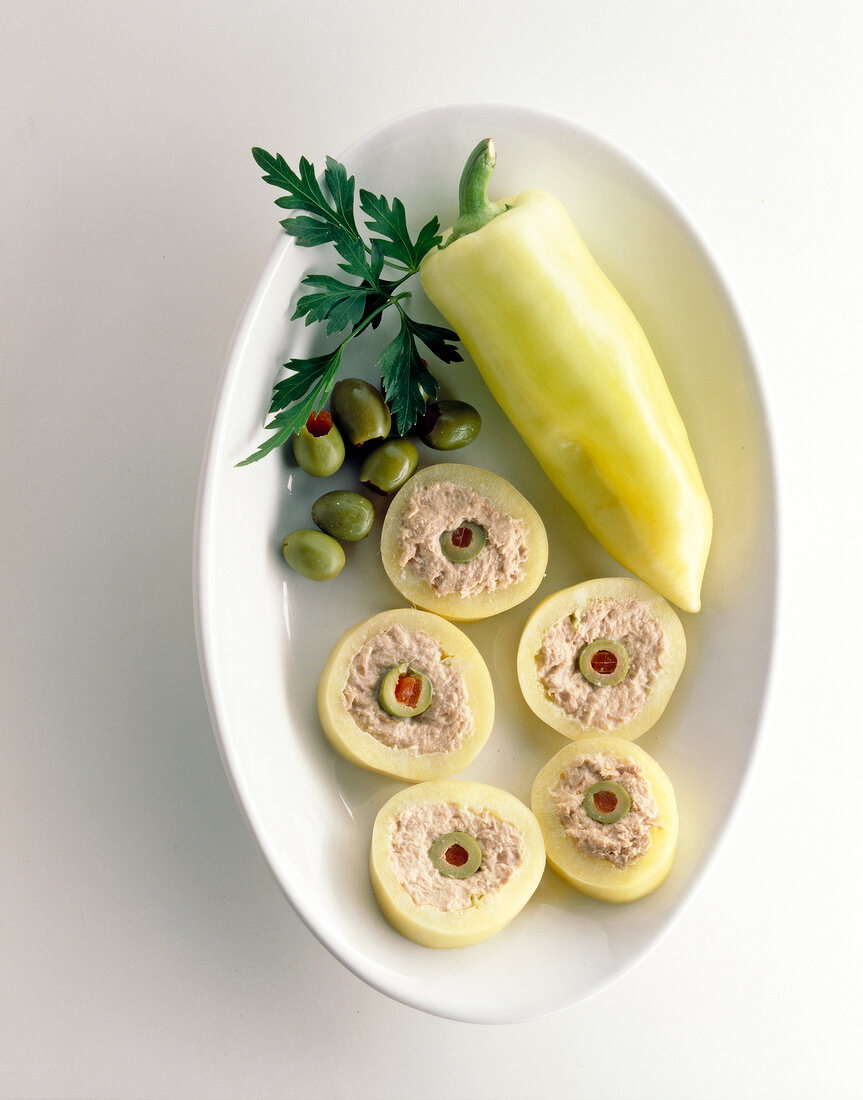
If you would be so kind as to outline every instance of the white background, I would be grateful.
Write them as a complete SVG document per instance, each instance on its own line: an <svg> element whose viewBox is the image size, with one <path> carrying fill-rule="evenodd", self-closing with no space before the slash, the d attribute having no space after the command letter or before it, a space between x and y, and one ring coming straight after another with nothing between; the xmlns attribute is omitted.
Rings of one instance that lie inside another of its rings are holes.
<svg viewBox="0 0 863 1100"><path fill-rule="evenodd" d="M2 1097L422 1098L851 1097L863 1095L856 1020L861 964L859 657L854 635L860 600L861 199L859 17L852 3L496 3L186 3L8 2L2 3L0 257L2 264L0 646L0 1088ZM672 191L718 256L741 304L759 359L777 461L781 510L780 635L759 751L727 840L695 898L659 945L631 972L591 1000L544 1019L508 1026L465 1025L427 1016L372 991L328 955L290 909L250 835L225 779L200 684L192 614L192 537L198 476L214 399L234 325L276 235L275 209L248 152L252 144L321 162L379 123L418 107L464 100L521 103L565 114L628 150Z"/></svg>

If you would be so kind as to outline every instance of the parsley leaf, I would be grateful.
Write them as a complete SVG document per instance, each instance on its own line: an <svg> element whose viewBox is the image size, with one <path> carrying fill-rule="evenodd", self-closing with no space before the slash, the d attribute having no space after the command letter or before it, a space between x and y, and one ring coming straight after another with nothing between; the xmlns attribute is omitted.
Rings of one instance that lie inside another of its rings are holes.
<svg viewBox="0 0 863 1100"><path fill-rule="evenodd" d="M344 261L338 265L341 269L350 274L356 275L363 279L375 278L374 266L369 263L366 254L366 246L361 238L345 238L340 241L334 242L337 251ZM379 268L376 274L380 274Z"/></svg>
<svg viewBox="0 0 863 1100"><path fill-rule="evenodd" d="M316 322L326 322L326 332L330 334L341 331L349 325L356 326L364 316L368 297L378 295L376 288L368 284L352 285L328 275L313 275L304 277L302 284L318 288L316 293L305 295L299 299L292 320L304 317L306 325Z"/></svg>
<svg viewBox="0 0 863 1100"><path fill-rule="evenodd" d="M299 174L293 171L279 153L275 157L258 147L252 150L255 161L265 170L264 181L285 190L287 194L276 199L275 204L282 208L303 210L315 216L285 219L281 224L303 247L322 243L321 234L329 234L323 240L337 241L345 237L359 238L353 212L354 194L354 180L339 163L328 157L325 178L328 187L333 186L334 205L327 200L318 181L313 165L303 156L299 163Z"/></svg>
<svg viewBox="0 0 863 1100"><path fill-rule="evenodd" d="M325 403L333 384L340 365L345 341L331 353L311 358L292 360L284 366L294 371L292 375L276 384L269 412L276 414L265 426L265 430L273 432L258 448L253 454L236 465L243 466L256 462L275 449L288 442L305 424L312 412L322 407Z"/></svg>
<svg viewBox="0 0 863 1100"><path fill-rule="evenodd" d="M269 412L277 413L285 409L307 392L309 388L319 383L333 363L335 353L331 352L318 356L304 359L296 358L285 364L285 368L293 372L289 377L282 380L274 386ZM317 387L312 391L317 394Z"/></svg>
<svg viewBox="0 0 863 1100"><path fill-rule="evenodd" d="M358 235L354 218L354 207L355 185L354 177L348 177L345 167L329 155L326 159L326 169L324 174L326 186L334 200L336 210L344 225L354 233Z"/></svg>
<svg viewBox="0 0 863 1100"><path fill-rule="evenodd" d="M426 400L435 398L438 388L437 381L429 371L425 362L419 355L414 338L410 319L401 311L401 324L399 332L383 350L376 364L381 374L385 396L390 404L398 434L404 434L413 428L426 405Z"/></svg>
<svg viewBox="0 0 863 1100"><path fill-rule="evenodd" d="M299 171L294 171L281 156L256 147L251 151L267 182L285 192L274 201L278 207L297 212L279 222L300 247L332 244L339 258L338 269L360 281L354 284L331 274L308 274L301 283L311 291L298 298L292 320L323 324L327 336L349 330L334 350L306 358L295 358L284 364L290 375L275 384L265 430L271 433L255 452L237 465L249 465L288 441L327 400L340 367L345 346L367 328L377 328L383 312L394 304L400 313L400 331L384 348L377 361L385 396L391 407L398 433L403 434L413 427L429 399L437 395L437 382L419 352L417 341L444 363L460 362L456 333L442 327L412 320L402 306L410 294L399 288L416 273L425 254L442 242L437 215L431 218L412 240L403 202L364 190L359 191L360 207L366 217L367 241L358 230L355 217L356 185L344 165L329 156L321 179L305 156L299 159ZM387 266L395 271L395 277L382 277Z"/></svg>
<svg viewBox="0 0 863 1100"><path fill-rule="evenodd" d="M460 362L462 358L455 344L458 340L457 334L452 330L436 325L417 322L406 316L405 320L413 336L420 340L428 349L434 355L445 363Z"/></svg>
<svg viewBox="0 0 863 1100"><path fill-rule="evenodd" d="M360 207L367 216L366 224L369 230L381 236L380 245L386 257L399 263L412 272L417 271L421 260L431 248L441 243L438 218L434 216L420 231L415 245L411 240L406 221L406 213L403 203L397 197L390 203L383 195L377 196L366 190L360 190Z"/></svg>
<svg viewBox="0 0 863 1100"><path fill-rule="evenodd" d="M366 297L365 311L360 326L364 326L364 322L368 321L372 329L376 329L382 318L382 313L391 300L390 296L397 284L381 280L378 284L378 288Z"/></svg>

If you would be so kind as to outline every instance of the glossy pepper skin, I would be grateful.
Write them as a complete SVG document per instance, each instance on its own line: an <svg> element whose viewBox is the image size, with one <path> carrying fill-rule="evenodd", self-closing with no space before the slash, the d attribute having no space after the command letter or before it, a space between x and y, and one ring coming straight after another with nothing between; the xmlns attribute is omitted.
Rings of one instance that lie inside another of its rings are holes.
<svg viewBox="0 0 863 1100"><path fill-rule="evenodd" d="M561 494L574 508L599 542L620 564L684 610L694 612L701 607L701 585L712 534L712 512L683 422L652 350L635 316L592 258L562 203L545 191L528 190L501 204L491 204L484 195L494 162L493 144L486 140L471 153L460 187L460 216L450 237L424 259L419 274L426 294L461 338L493 395Z"/></svg>

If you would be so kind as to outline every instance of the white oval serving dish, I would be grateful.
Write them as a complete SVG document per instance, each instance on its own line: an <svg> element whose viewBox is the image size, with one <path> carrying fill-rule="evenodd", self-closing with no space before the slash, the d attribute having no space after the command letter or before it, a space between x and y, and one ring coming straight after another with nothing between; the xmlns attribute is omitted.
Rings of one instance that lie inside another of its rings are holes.
<svg viewBox="0 0 863 1100"><path fill-rule="evenodd" d="M494 137L498 155L494 196L544 186L565 201L589 247L635 312L653 345L686 423L716 516L700 614L683 616L689 655L680 684L660 721L639 742L662 766L674 784L680 812L680 842L674 868L657 893L628 906L612 906L580 896L548 869L534 898L507 930L475 947L439 952L408 942L387 925L375 902L367 873L371 829L377 811L402 784L354 766L336 755L319 728L314 689L330 648L349 625L403 602L387 580L378 553L380 517L366 542L348 547L346 567L336 580L318 585L289 571L280 553L286 531L311 525L310 504L328 488L357 487L351 466L322 485L277 454L246 468L235 468L263 439L262 420L283 361L309 347L314 334L289 322L301 277L329 260L329 252L300 249L280 235L237 330L218 394L199 492L195 553L196 627L206 694L227 773L262 850L292 905L322 943L358 976L385 994L430 1013L471 1022L512 1022L534 1018L574 1004L616 980L656 943L688 900L727 830L758 734L773 645L776 592L776 506L770 441L757 371L741 317L714 258L672 197L634 160L574 122L533 109L496 105L449 105L398 118L362 139L340 157L361 187L404 200L414 231L435 212L445 227L453 221L461 164L480 137ZM474 403L483 415L483 432L470 447L449 457L497 471L529 498L545 520L551 549L547 577L530 601L495 618L463 626L490 666L496 697L496 722L489 743L461 777L504 787L528 804L533 776L566 741L534 716L519 694L515 670L517 642L529 612L546 594L589 578L623 573L586 533L492 401L472 364L432 365L445 393ZM361 339L347 372L366 374L375 357ZM436 319L415 280L415 306ZM294 167L302 151L279 150ZM422 464L440 461L442 454L425 450Z"/></svg>

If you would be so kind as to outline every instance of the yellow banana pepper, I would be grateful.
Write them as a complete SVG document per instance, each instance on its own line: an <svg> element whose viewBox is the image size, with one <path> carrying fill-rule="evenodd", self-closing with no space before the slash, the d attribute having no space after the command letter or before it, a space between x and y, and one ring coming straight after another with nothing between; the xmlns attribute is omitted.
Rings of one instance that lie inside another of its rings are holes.
<svg viewBox="0 0 863 1100"><path fill-rule="evenodd" d="M701 585L712 534L712 512L683 422L656 359L635 316L592 258L563 205L551 194L534 188L500 204L488 201L487 186L496 160L492 141L480 142L469 159L460 183L460 214L449 237L423 260L419 274L425 293L459 335L494 397L562 495L570 503L599 542L619 563L687 612L699 610Z"/></svg>

